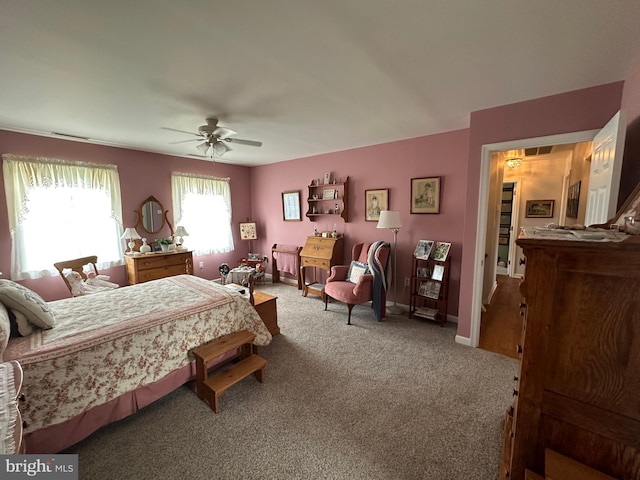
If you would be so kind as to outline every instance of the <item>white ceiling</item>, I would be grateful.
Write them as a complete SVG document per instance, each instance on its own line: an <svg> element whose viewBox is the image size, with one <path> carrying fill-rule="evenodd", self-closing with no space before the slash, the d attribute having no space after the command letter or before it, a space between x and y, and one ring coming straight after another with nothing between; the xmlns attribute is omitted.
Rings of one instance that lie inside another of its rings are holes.
<svg viewBox="0 0 640 480"><path fill-rule="evenodd" d="M625 79L629 70L640 62L640 0L346 0L237 0L231 3L208 0L55 0L2 0L0 7L0 128L46 134L53 131L90 138L93 142L181 156L198 153L195 142L171 145L191 136L161 129L166 127L195 132L207 116L218 116L222 125L236 130L239 138L263 141L262 148L237 145L219 161L248 165L264 164L469 127L472 111Z"/></svg>

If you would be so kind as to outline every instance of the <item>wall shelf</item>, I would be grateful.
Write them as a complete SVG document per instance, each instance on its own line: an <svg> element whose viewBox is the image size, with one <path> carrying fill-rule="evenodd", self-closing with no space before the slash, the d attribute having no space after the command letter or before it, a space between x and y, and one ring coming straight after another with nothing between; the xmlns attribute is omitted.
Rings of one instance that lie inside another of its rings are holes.
<svg viewBox="0 0 640 480"><path fill-rule="evenodd" d="M348 191L349 177L346 177L344 182L325 184L313 184L308 186L308 198L307 196L308 209L306 213L307 218L313 221L317 220L325 216L337 216L343 218L345 222L348 222Z"/></svg>

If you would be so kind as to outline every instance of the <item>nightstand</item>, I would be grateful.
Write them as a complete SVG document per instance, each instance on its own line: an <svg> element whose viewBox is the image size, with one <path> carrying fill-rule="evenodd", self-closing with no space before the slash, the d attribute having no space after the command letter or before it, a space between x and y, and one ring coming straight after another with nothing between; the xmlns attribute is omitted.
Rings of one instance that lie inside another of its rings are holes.
<svg viewBox="0 0 640 480"><path fill-rule="evenodd" d="M276 335L280 333L280 329L277 323L277 308L276 303L277 297L268 294L261 291L254 291L253 294L254 303L253 305L256 310L272 335Z"/></svg>

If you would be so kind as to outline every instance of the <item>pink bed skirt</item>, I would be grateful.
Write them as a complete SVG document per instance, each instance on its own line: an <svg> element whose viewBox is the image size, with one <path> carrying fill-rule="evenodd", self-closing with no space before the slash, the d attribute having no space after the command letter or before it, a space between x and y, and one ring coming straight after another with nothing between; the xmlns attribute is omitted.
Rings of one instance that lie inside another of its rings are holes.
<svg viewBox="0 0 640 480"><path fill-rule="evenodd" d="M46 454L59 453L87 437L102 427L122 419L161 398L191 380L195 379L195 364L192 362L158 381L122 395L102 405L93 408L71 419L56 425L25 434L24 439L27 454ZM211 363L220 364L238 353L233 351L225 354Z"/></svg>

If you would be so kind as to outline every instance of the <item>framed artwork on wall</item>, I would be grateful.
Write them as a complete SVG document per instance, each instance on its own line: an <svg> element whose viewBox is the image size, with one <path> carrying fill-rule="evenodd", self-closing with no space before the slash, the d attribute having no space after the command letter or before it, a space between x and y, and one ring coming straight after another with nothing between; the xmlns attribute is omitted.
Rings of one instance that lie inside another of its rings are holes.
<svg viewBox="0 0 640 480"><path fill-rule="evenodd" d="M239 224L240 228L240 240L252 240L257 239L257 231L255 222L243 222Z"/></svg>
<svg viewBox="0 0 640 480"><path fill-rule="evenodd" d="M389 189L379 189L375 190L365 190L365 221L378 221L380 217L380 212L389 209Z"/></svg>
<svg viewBox="0 0 640 480"><path fill-rule="evenodd" d="M421 178L415 178L411 179L411 213L421 214L426 213L439 213L440 209L440 177L423 177Z"/></svg>
<svg viewBox="0 0 640 480"><path fill-rule="evenodd" d="M288 191L282 193L283 219L285 221L301 221L300 191Z"/></svg>
<svg viewBox="0 0 640 480"><path fill-rule="evenodd" d="M552 218L554 209L554 200L528 200L526 203L526 218Z"/></svg>

